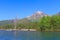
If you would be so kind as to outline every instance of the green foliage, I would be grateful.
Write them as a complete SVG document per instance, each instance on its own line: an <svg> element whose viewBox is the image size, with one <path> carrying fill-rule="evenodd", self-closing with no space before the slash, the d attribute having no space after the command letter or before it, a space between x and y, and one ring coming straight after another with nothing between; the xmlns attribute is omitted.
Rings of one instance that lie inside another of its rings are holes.
<svg viewBox="0 0 60 40"><path fill-rule="evenodd" d="M60 16L56 15L54 15L53 17L52 15L51 23L53 28L56 29L60 29Z"/></svg>
<svg viewBox="0 0 60 40"><path fill-rule="evenodd" d="M3 29L13 29L15 27L11 24L8 24L3 26L2 25Z"/></svg>
<svg viewBox="0 0 60 40"><path fill-rule="evenodd" d="M41 18L40 19L40 20L35 21L31 22L33 21L27 21L27 19L21 20L17 22L16 29L23 29L21 28L30 29L35 29L43 31L46 31L53 30L53 31L57 29L60 29L60 15L55 15L51 16L45 16ZM13 23L9 24L8 22L8 24L1 26L0 25L0 29L14 29L14 27Z"/></svg>
<svg viewBox="0 0 60 40"><path fill-rule="evenodd" d="M41 32L43 30L48 30L53 29L51 30L60 29L60 16L56 15L55 15L51 17L50 16L46 16L42 17L42 18L39 22L40 26L39 24L40 27Z"/></svg>
<svg viewBox="0 0 60 40"><path fill-rule="evenodd" d="M51 20L51 17L47 16L46 16L42 17L42 19L40 21L40 28L46 30L44 29L48 29L52 26L50 26L51 22L50 24Z"/></svg>

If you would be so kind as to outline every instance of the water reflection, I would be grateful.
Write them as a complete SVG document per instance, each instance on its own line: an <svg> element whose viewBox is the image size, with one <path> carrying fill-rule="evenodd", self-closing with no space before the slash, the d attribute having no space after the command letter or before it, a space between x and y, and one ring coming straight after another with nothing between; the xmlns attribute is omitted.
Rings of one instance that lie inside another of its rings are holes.
<svg viewBox="0 0 60 40"><path fill-rule="evenodd" d="M28 32L24 31L26 32L22 31L10 31L0 30L0 40L60 40L60 34L59 36L60 32L34 32L26 31ZM16 33L15 34L15 32L16 32Z"/></svg>

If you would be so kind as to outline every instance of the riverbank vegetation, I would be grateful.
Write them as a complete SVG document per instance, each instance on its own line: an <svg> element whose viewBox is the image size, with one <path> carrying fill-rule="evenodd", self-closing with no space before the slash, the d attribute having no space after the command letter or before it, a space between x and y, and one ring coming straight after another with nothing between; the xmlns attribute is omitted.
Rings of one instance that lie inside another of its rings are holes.
<svg viewBox="0 0 60 40"><path fill-rule="evenodd" d="M16 29L20 29L18 30L23 29L36 29L38 31L60 31L60 15L54 15L52 16L45 16L41 18L37 21L32 21L34 22L29 21L29 22L24 24L22 23L23 24L19 23L21 24L17 23L16 28ZM0 26L0 29L14 29L14 23L10 24L8 24L6 25Z"/></svg>

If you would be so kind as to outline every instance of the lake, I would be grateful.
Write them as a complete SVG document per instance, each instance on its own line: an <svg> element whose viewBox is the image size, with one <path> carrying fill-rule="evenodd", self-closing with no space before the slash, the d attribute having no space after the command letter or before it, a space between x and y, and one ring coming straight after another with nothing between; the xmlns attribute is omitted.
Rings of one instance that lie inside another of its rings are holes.
<svg viewBox="0 0 60 40"><path fill-rule="evenodd" d="M12 31L0 30L0 40L60 40L60 32L38 32L26 31Z"/></svg>

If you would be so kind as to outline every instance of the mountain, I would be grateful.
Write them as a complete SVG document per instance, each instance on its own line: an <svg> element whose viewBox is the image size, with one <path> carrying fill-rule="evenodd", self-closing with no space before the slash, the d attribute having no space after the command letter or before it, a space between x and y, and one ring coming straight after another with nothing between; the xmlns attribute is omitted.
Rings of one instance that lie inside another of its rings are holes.
<svg viewBox="0 0 60 40"><path fill-rule="evenodd" d="M39 11L35 12L32 16L28 16L27 19L30 20L38 20L44 16L49 16L43 12Z"/></svg>
<svg viewBox="0 0 60 40"><path fill-rule="evenodd" d="M57 15L60 15L60 12L58 12Z"/></svg>
<svg viewBox="0 0 60 40"><path fill-rule="evenodd" d="M31 22L36 22L37 21L44 16L49 16L43 12L39 11L38 11L36 12L32 15L31 16L27 16L27 17L22 19L18 21L18 23L22 23L25 24Z"/></svg>
<svg viewBox="0 0 60 40"><path fill-rule="evenodd" d="M26 24L32 21L37 21L44 16L46 16L48 15L43 12L39 11L36 12L32 15L22 19L17 20L17 24L18 23ZM5 21L0 21L0 26L3 25L10 24L14 23L14 20L3 20Z"/></svg>
<svg viewBox="0 0 60 40"><path fill-rule="evenodd" d="M13 20L2 20L4 21L0 21L0 26L7 25L8 24L12 24L13 22Z"/></svg>

